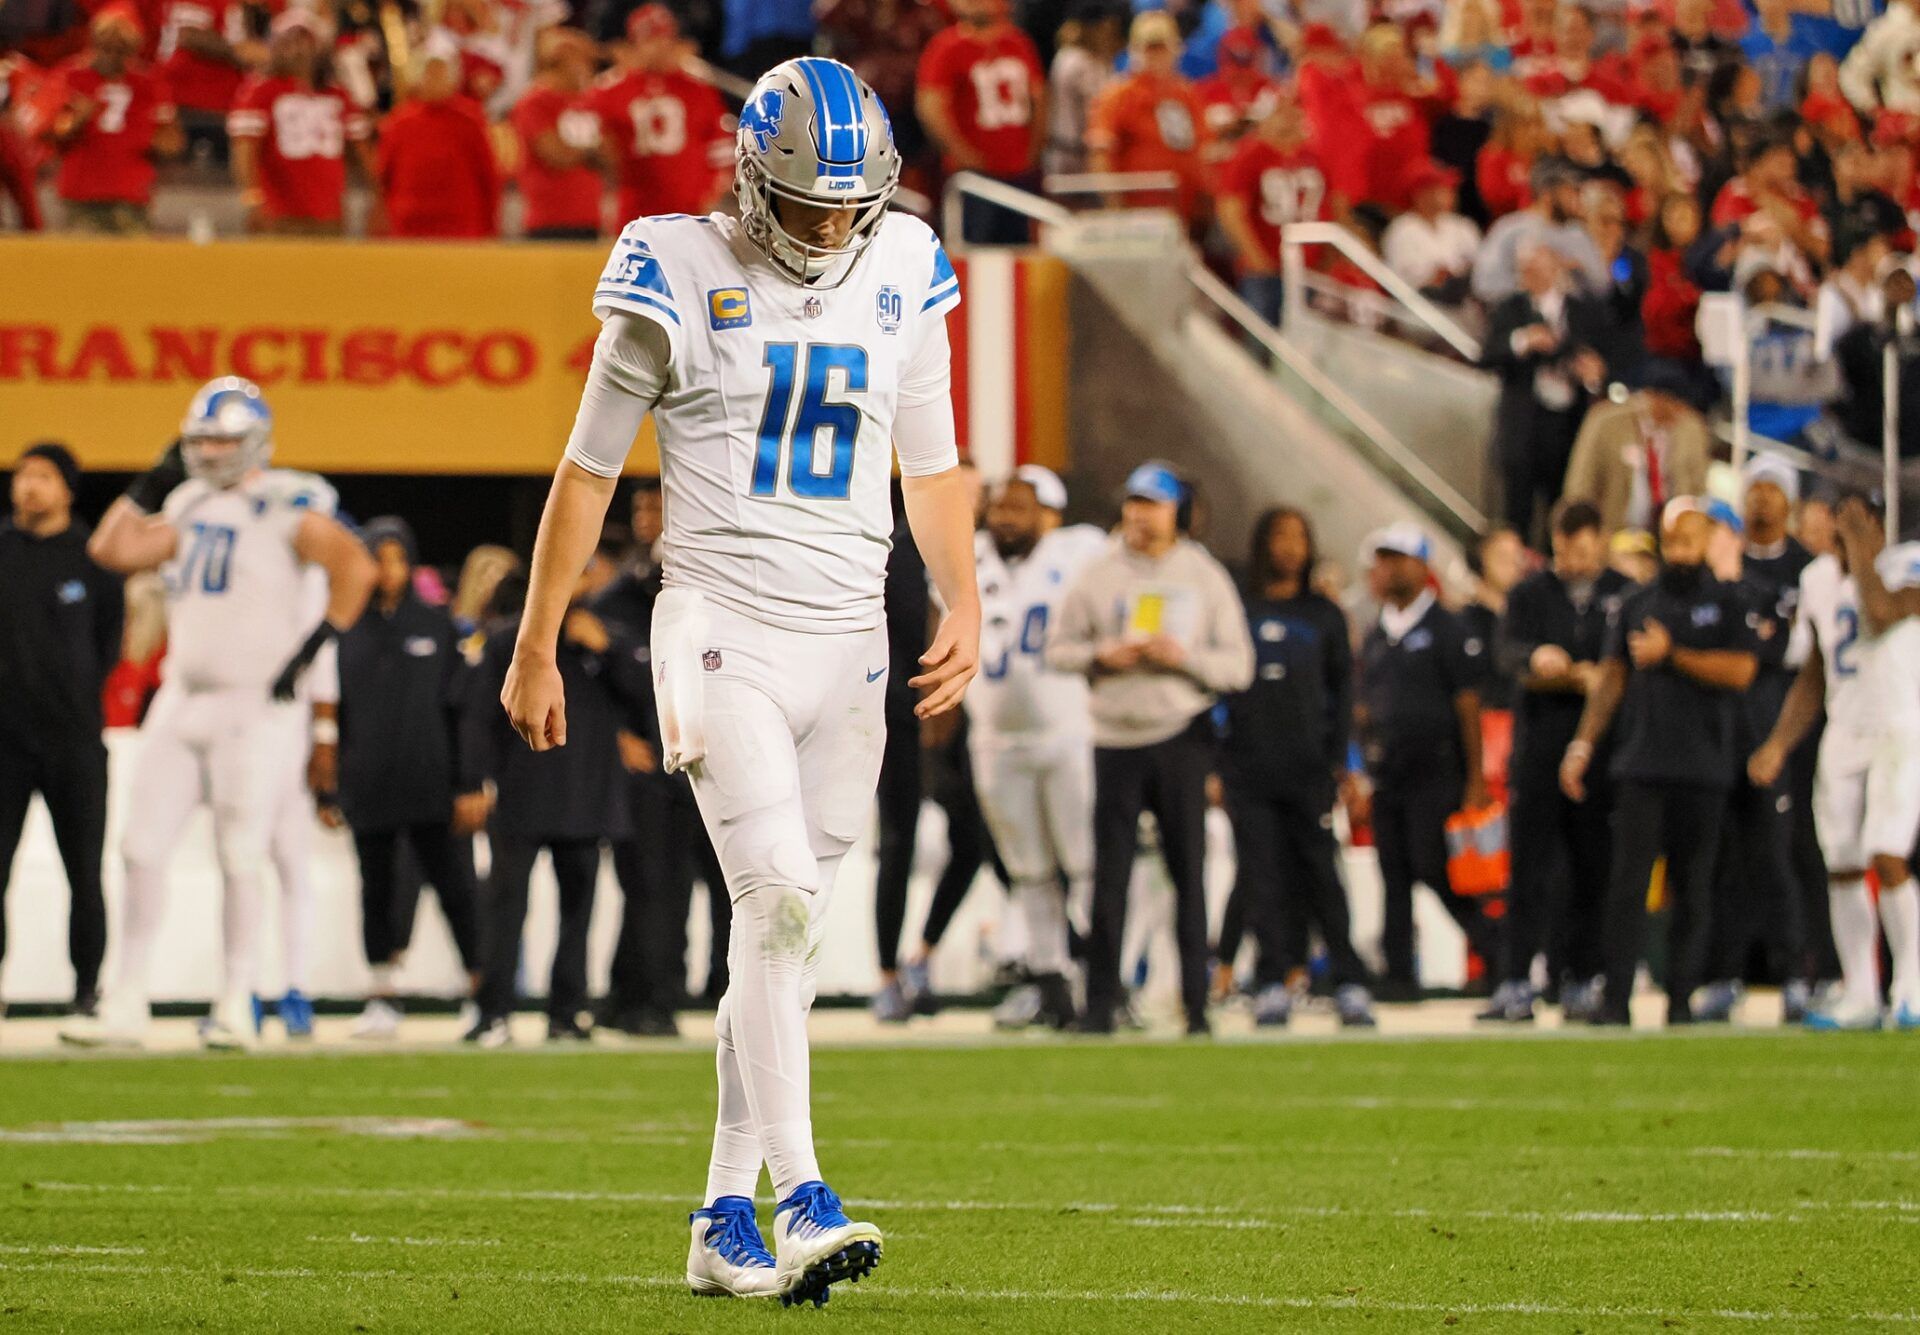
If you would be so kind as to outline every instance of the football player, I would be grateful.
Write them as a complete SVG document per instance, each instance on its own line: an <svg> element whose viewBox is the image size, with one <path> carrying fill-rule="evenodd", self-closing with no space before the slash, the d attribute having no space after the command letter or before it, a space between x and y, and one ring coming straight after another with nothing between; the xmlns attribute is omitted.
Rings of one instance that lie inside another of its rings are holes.
<svg viewBox="0 0 1920 1335"><path fill-rule="evenodd" d="M1082 565L1108 542L1105 533L1089 525L1061 526L1068 493L1060 478L1042 466L1026 464L992 490L985 529L976 536L976 566L983 616L981 674L967 700L972 758L981 807L1012 884L1013 894L1026 926L1028 972L1039 1004L1029 1011L1015 995L995 1020L1008 1028L1030 1020L1064 1029L1076 1013L1067 980L1069 902L1083 915L1091 903L1092 743L1086 678L1048 670L1043 657L1048 626Z"/></svg>
<svg viewBox="0 0 1920 1335"><path fill-rule="evenodd" d="M741 214L642 218L623 229L592 299L603 324L578 415L539 527L525 613L501 699L518 732L537 750L566 743L566 717L554 651L570 588L592 551L636 430L654 412L665 499L662 590L653 613L653 664L666 768L688 772L732 898L729 987L717 1014L719 1108L704 1209L693 1212L687 1280L696 1293L825 1302L831 1284L867 1274L881 1258L880 1230L849 1218L823 1179L811 1132L807 1023L825 908L840 862L871 818L885 733L884 571L893 523L889 480L897 453L909 526L947 611L914 679L922 719L957 708L977 665L980 610L973 572L971 492L958 467L945 316L959 301L959 282L939 242L922 222L887 210L901 171L887 114L872 90L836 61L805 57L778 65L757 83L740 115L735 189ZM772 1254L757 1229L753 1197L764 1162L777 1197Z"/></svg>
<svg viewBox="0 0 1920 1335"><path fill-rule="evenodd" d="M110 508L89 543L95 561L120 573L160 569L169 594L167 674L144 723L122 847L125 870L117 963L96 1020L72 1026L61 1036L80 1045L139 1045L149 1020L149 961L166 912L168 864L185 822L204 799L211 808L224 887L224 980L201 1036L210 1048L246 1047L254 1039L262 895L272 826L291 754L305 754L308 710L295 701L302 679L321 647L358 618L373 586L374 564L357 538L332 517L333 488L314 475L271 469L272 418L257 386L229 376L206 384L192 399L178 442ZM328 575L327 609L317 625L308 619L304 572L315 565Z"/></svg>
<svg viewBox="0 0 1920 1335"><path fill-rule="evenodd" d="M1920 831L1920 617L1920 543L1886 547L1880 522L1861 500L1851 498L1836 511L1841 550L1815 559L1801 575L1800 610L1813 632L1812 645L1771 734L1749 761L1749 776L1762 788L1775 781L1794 747L1825 708L1827 721L1818 753L1814 809L1820 842L1829 871L1831 924L1843 975L1842 994L1831 1007L1808 1013L1807 1026L1820 1029L1871 1029L1881 1026L1874 907L1864 879L1871 868L1879 884L1879 916L1893 963L1891 1025L1920 1030L1920 911L1909 859Z"/></svg>

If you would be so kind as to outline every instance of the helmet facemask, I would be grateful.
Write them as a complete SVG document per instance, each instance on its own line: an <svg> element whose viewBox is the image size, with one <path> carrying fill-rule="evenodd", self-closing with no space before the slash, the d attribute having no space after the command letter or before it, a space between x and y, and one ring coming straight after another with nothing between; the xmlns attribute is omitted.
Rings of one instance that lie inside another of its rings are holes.
<svg viewBox="0 0 1920 1335"><path fill-rule="evenodd" d="M757 161L743 157L739 165L735 184L746 234L789 279L818 288L833 288L843 283L853 263L876 236L898 182L900 167L897 159L881 191L854 197L823 197L804 192L771 179ZM811 207L834 208L852 207L857 211L846 243L837 249L818 246L794 236L781 223L777 208L779 198ZM820 282L842 259L848 262L831 282Z"/></svg>
<svg viewBox="0 0 1920 1335"><path fill-rule="evenodd" d="M188 476L220 489L232 487L257 468L264 467L271 455L270 443L261 430L252 429L239 433L202 431L197 434L184 434L181 441L182 459ZM233 449L210 450L206 447L213 442L233 442Z"/></svg>

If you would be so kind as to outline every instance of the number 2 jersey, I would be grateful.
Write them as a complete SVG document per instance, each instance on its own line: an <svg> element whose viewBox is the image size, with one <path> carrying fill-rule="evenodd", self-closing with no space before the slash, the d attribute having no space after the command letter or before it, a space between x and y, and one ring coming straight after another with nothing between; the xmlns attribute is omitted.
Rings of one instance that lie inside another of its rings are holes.
<svg viewBox="0 0 1920 1335"><path fill-rule="evenodd" d="M1879 736L1893 733L1920 737L1920 619L1906 618L1877 637L1869 635L1861 612L1856 582L1833 555L1824 555L1811 562L1801 576L1800 614L1807 619L1822 655L1826 676L1827 737L1821 752L1836 763L1866 766ZM1885 549L1875 563L1881 578L1890 590L1920 584L1920 544L1903 544Z"/></svg>
<svg viewBox="0 0 1920 1335"><path fill-rule="evenodd" d="M257 687L262 697L316 624L307 565L294 550L294 536L305 513L334 514L335 490L317 475L268 469L224 490L194 478L170 492L162 511L179 535L174 557L161 568L168 598L168 648L164 671L166 681L194 692Z"/></svg>
<svg viewBox="0 0 1920 1335"><path fill-rule="evenodd" d="M976 568L982 606L981 668L965 699L968 717L977 735L1006 740L1061 733L1086 734L1091 728L1087 680L1080 675L1049 671L1044 660L1046 637L1068 589L1086 563L1105 549L1108 535L1089 525L1077 525L1046 532L1027 556L1010 562L1002 557L987 532L976 533Z"/></svg>
<svg viewBox="0 0 1920 1335"><path fill-rule="evenodd" d="M732 217L676 215L638 219L625 227L595 288L594 311L602 320L620 312L655 322L668 336L670 362L665 390L654 406L665 504L662 578L760 622L803 632L857 631L882 624L885 568L893 525L890 489L898 409L939 403L947 414L942 458L932 464L910 460L903 440L902 471L936 472L953 465L949 359L943 319L959 302L959 283L943 248L925 223L891 212L838 286L801 285L777 270Z"/></svg>

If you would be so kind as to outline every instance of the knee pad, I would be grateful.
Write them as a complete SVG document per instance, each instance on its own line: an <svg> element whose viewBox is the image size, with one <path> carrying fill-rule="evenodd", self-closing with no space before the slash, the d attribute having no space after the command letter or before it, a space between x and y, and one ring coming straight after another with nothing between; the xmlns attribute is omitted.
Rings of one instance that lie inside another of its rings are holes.
<svg viewBox="0 0 1920 1335"><path fill-rule="evenodd" d="M215 811L215 845L217 858L223 875L228 878L262 875L268 856L267 840L259 822L239 817L235 813Z"/></svg>
<svg viewBox="0 0 1920 1335"><path fill-rule="evenodd" d="M747 890L735 897L736 913L735 940L748 942L768 960L798 968L803 966L811 947L811 892L780 886ZM742 915L752 915L751 939L742 935L739 924Z"/></svg>
<svg viewBox="0 0 1920 1335"><path fill-rule="evenodd" d="M819 889L818 864L803 827L773 812L752 813L722 831L722 855L731 897L737 904L748 892L793 889L811 895Z"/></svg>

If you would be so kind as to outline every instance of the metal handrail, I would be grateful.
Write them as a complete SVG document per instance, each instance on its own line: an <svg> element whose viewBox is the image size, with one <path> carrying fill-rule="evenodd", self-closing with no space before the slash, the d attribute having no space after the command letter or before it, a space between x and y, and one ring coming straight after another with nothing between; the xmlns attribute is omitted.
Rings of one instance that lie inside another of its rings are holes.
<svg viewBox="0 0 1920 1335"><path fill-rule="evenodd" d="M1479 341L1338 224L1322 222L1290 223L1282 233L1283 267L1289 323L1302 307L1302 280L1305 274L1304 246L1316 244L1330 245L1358 268L1410 313L1468 360L1477 363L1482 350Z"/></svg>
<svg viewBox="0 0 1920 1335"><path fill-rule="evenodd" d="M1486 516L1332 379L1328 377L1203 264L1193 260L1187 272L1194 288L1335 410L1353 424L1390 462L1452 517L1457 536L1475 535L1486 528Z"/></svg>
<svg viewBox="0 0 1920 1335"><path fill-rule="evenodd" d="M1460 536L1480 532L1486 525L1485 515L1334 381L1330 379L1189 251L1184 264L1190 286L1303 382L1375 447L1388 461L1446 512ZM1060 204L977 173L961 172L948 179L943 198L942 211L948 246L965 249L961 237L962 197L968 193L991 201L1047 226L1070 222L1077 216Z"/></svg>
<svg viewBox="0 0 1920 1335"><path fill-rule="evenodd" d="M1080 172L1048 174L1040 183L1046 195L1062 195L1172 192L1179 188L1179 178L1172 172Z"/></svg>
<svg viewBox="0 0 1920 1335"><path fill-rule="evenodd" d="M942 227L945 243L950 249L965 250L963 196L969 194L999 205L1044 225L1055 225L1072 220L1075 215L1064 206L980 173L963 171L949 177L943 192L941 207Z"/></svg>

